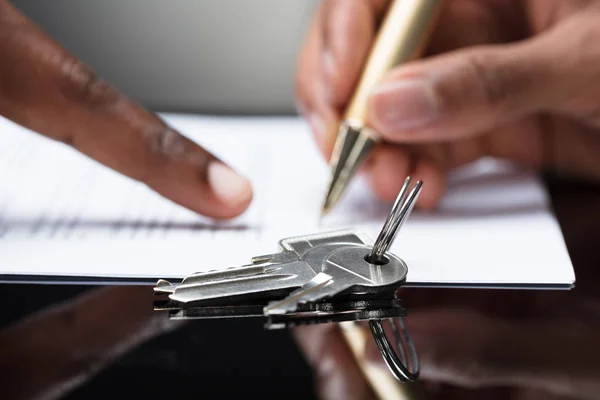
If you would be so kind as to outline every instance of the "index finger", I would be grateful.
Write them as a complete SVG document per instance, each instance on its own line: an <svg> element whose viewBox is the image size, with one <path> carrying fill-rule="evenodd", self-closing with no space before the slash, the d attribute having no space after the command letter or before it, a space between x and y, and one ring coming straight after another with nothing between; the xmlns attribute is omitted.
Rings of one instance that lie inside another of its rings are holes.
<svg viewBox="0 0 600 400"><path fill-rule="evenodd" d="M252 201L252 189L249 182L213 155L166 125L160 118L136 104L94 74L91 69L49 38L43 32L5 0L0 0L0 90L0 114L20 125L71 146L95 160L129 177L144 183L160 194L181 205L206 216L217 218L229 218L242 214Z"/></svg>
<svg viewBox="0 0 600 400"><path fill-rule="evenodd" d="M385 0L349 1L328 0L320 3L309 27L307 35L299 56L295 84L296 97L301 112L307 118L318 146L324 157L328 160L333 149L341 111L350 99L351 89L358 77L375 33L375 26L387 3Z"/></svg>

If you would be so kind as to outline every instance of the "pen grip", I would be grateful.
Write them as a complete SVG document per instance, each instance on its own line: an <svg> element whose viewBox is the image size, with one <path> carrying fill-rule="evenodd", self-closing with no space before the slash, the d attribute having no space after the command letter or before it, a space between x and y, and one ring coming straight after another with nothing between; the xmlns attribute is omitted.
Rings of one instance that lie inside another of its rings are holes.
<svg viewBox="0 0 600 400"><path fill-rule="evenodd" d="M387 13L381 25L363 70L362 75L351 101L344 115L345 120L362 126L365 122L368 98L371 92L389 70L395 66L415 59L421 56L426 46L440 12L442 0L394 0L389 6Z"/></svg>

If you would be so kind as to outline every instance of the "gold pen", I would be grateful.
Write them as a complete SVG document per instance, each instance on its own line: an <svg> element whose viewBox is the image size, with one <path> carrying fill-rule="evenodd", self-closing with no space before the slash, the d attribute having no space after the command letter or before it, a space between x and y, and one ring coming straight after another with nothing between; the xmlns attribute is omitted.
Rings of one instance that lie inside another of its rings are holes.
<svg viewBox="0 0 600 400"><path fill-rule="evenodd" d="M354 175L375 143L380 140L378 133L365 124L368 98L371 92L387 72L395 66L420 57L428 41L440 12L443 0L394 0L390 4L375 41L352 99L343 116L330 162L331 174L329 186L322 208L322 216L326 215L337 203Z"/></svg>
<svg viewBox="0 0 600 400"><path fill-rule="evenodd" d="M356 322L348 321L340 324L343 337L348 346L361 373L372 390L374 395L377 400L428 400L432 398L419 381L408 383L401 383L390 373L388 369L373 365L369 361L366 352L366 344L371 336L367 328Z"/></svg>

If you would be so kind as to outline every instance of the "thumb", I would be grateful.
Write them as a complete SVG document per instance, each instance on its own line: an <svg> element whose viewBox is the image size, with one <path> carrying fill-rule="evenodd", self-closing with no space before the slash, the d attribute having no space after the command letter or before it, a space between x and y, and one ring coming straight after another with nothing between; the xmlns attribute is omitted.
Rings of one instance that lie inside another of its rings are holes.
<svg viewBox="0 0 600 400"><path fill-rule="evenodd" d="M594 36L600 38L600 28L581 18L566 22L552 30L525 41L503 45L476 46L414 62L393 70L374 91L370 99L368 117L370 125L389 141L410 141L453 140L487 132L499 125L534 112L562 110L574 98L596 83L598 73L594 67L600 60L599 52L594 49L598 42L589 39Z"/></svg>

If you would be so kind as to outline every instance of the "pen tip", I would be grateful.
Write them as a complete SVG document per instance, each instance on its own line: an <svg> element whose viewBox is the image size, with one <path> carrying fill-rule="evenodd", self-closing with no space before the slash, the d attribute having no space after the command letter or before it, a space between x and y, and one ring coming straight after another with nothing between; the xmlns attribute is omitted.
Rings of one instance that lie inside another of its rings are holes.
<svg viewBox="0 0 600 400"><path fill-rule="evenodd" d="M322 209L322 216L327 215L334 207L338 202L349 185L350 181L372 148L376 141L368 132L362 129L344 125L337 139L333 154L331 160L331 176L329 185Z"/></svg>
<svg viewBox="0 0 600 400"><path fill-rule="evenodd" d="M326 198L325 204L322 206L320 217L321 220L328 215L331 210L330 203L329 205Z"/></svg>
<svg viewBox="0 0 600 400"><path fill-rule="evenodd" d="M323 204L321 209L320 220L322 220L329 215L335 206L339 197L335 189L339 184L333 184L325 197Z"/></svg>

